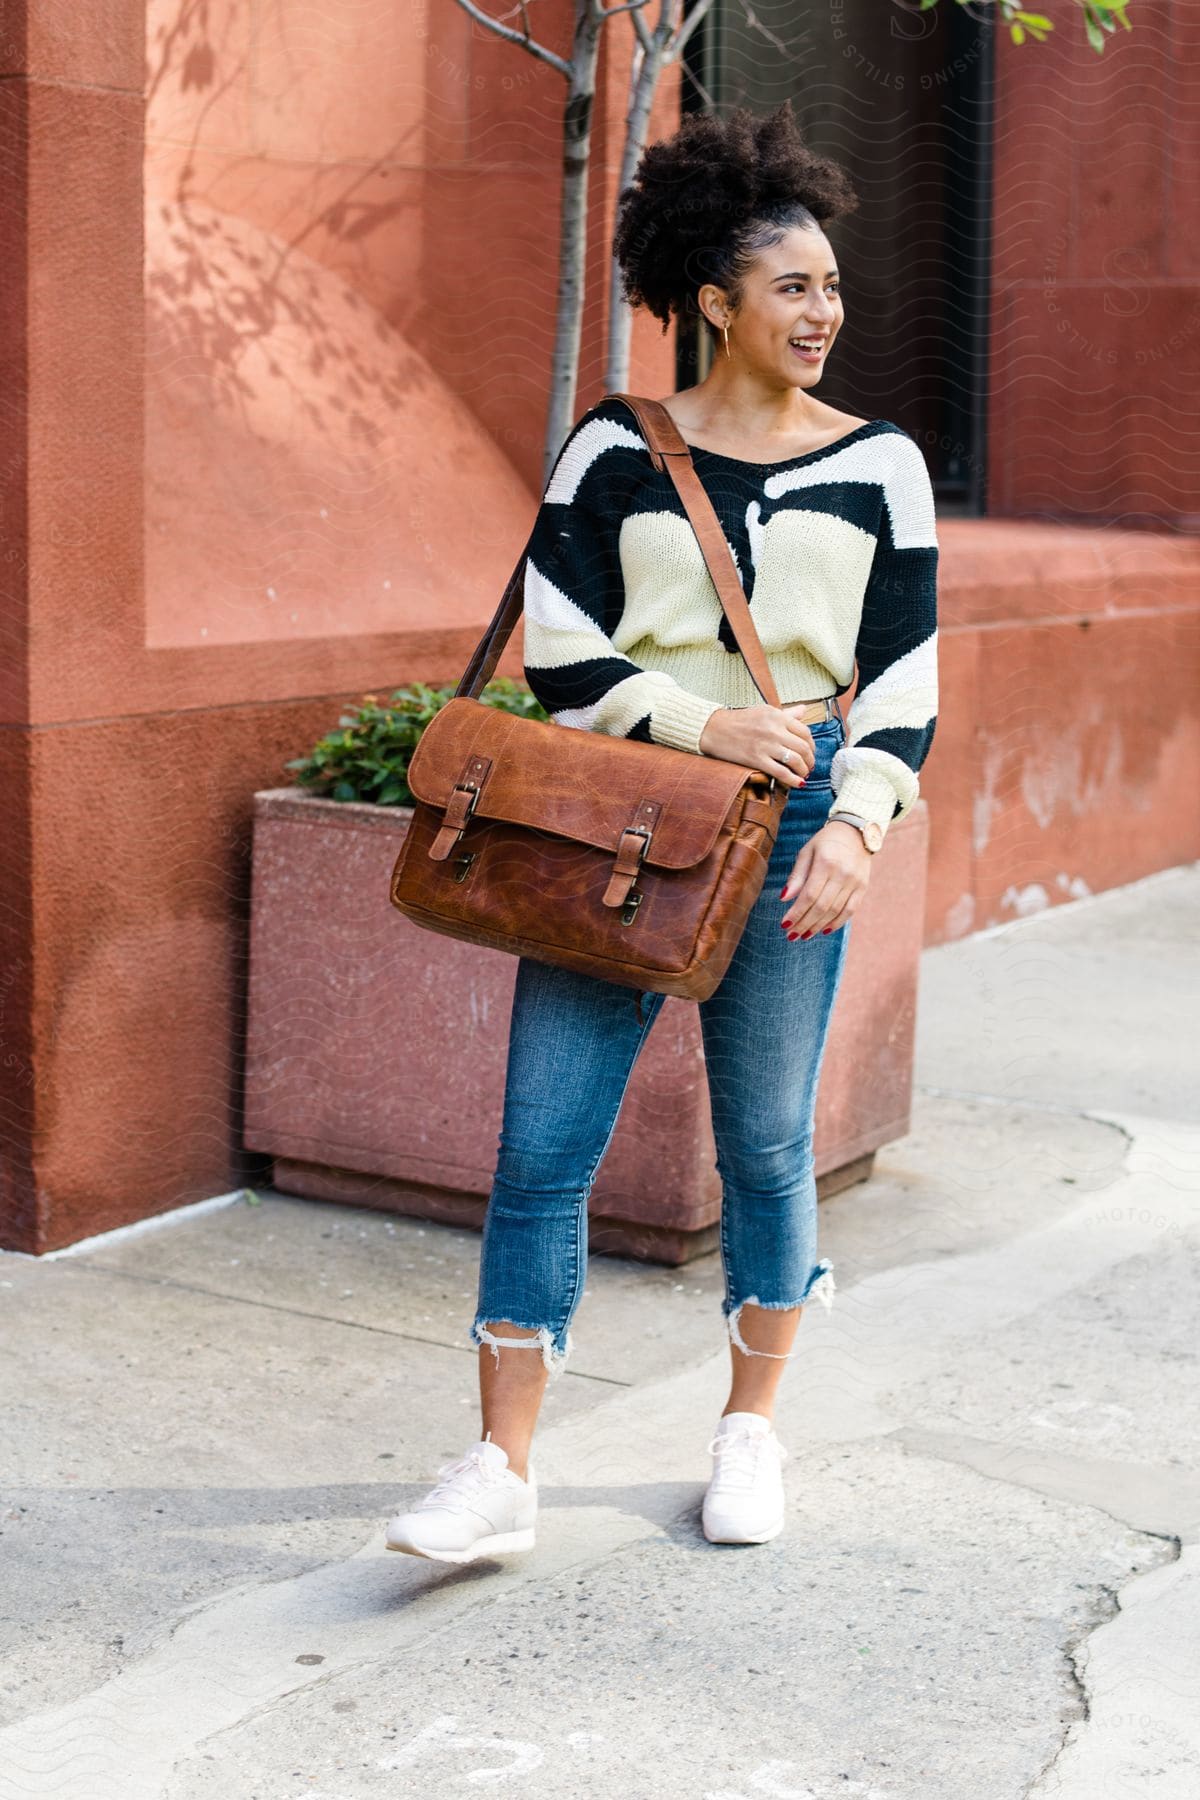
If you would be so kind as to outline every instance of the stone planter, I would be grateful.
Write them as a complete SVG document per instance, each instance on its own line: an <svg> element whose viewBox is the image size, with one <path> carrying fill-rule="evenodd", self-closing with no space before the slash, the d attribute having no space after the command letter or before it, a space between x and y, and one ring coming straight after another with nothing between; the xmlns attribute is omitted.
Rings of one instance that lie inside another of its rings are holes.
<svg viewBox="0 0 1200 1800"><path fill-rule="evenodd" d="M497 1153L515 958L435 934L410 923L389 904L389 876L411 816L406 808L328 801L289 787L256 794L245 1145L273 1157L273 1183L284 1192L472 1226L482 1224ZM818 1191L825 1195L866 1176L877 1148L909 1128L917 973L922 938L928 829L925 802L890 831L854 928L821 1078L815 1140ZM591 1194L591 1248L677 1264L716 1246L720 1198L696 1003L668 997L634 1070L614 1137Z"/></svg>

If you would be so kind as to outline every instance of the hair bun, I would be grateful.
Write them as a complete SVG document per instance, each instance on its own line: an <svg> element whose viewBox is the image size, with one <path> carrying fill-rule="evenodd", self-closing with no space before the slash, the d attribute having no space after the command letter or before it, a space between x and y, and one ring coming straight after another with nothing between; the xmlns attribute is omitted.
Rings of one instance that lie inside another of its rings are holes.
<svg viewBox="0 0 1200 1800"><path fill-rule="evenodd" d="M735 289L756 251L745 236L756 223L780 229L795 223L821 226L856 209L858 201L845 170L805 145L788 99L765 117L739 106L722 119L710 114L688 114L671 138L646 146L631 184L620 196L614 246L626 299L634 306L643 305L668 328L671 318L695 307L695 296L704 281Z"/></svg>

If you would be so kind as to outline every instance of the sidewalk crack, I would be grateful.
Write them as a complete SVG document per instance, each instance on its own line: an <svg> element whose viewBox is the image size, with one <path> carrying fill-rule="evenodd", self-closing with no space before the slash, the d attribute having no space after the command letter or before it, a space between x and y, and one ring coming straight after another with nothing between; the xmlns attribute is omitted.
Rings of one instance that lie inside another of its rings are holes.
<svg viewBox="0 0 1200 1800"><path fill-rule="evenodd" d="M73 1266L73 1272L119 1279L220 1299L234 1305L243 1305L316 1321L351 1330L358 1330L475 1357L478 1353L475 1346L421 1335L372 1322L332 1315L294 1305L271 1301L260 1297L241 1295L170 1277L145 1275L81 1261ZM618 1378L572 1369L563 1372L575 1378L621 1389L629 1389L633 1384Z"/></svg>

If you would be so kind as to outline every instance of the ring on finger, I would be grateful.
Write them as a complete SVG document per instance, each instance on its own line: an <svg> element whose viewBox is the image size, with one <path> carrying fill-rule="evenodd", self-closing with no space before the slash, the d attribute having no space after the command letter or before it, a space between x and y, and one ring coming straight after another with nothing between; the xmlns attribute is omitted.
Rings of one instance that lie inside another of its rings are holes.
<svg viewBox="0 0 1200 1800"><path fill-rule="evenodd" d="M789 749L785 748L780 750L779 755L779 760L785 764L790 764L792 757L792 753Z"/></svg>

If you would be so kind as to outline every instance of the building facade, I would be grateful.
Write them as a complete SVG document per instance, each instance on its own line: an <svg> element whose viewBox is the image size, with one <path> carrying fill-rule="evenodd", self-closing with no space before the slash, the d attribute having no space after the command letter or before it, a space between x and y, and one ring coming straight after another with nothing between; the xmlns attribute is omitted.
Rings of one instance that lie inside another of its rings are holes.
<svg viewBox="0 0 1200 1800"><path fill-rule="evenodd" d="M4 615L2 800L0 1245L39 1253L252 1179L240 1134L251 799L333 723L345 702L413 680L456 681L520 549L538 497L554 308L564 85L558 72L474 24L452 0L419 0L369 12L240 0L187 11L159 0L110 0L86 9L17 0L4 41L2 270ZM854 301L828 398L902 423L925 447L940 499L943 706L923 785L933 832L925 941L941 942L1196 857L1200 763L1196 408L1200 307L1194 169L1200 131L1200 18L1183 0L1139 0L1134 28L1095 57L1067 7L1049 44L1018 49L944 0L929 14L857 0L817 8L790 0L754 14L718 7L687 63L662 81L651 132L663 136L686 104L793 101L817 141L851 165L864 204L837 244ZM580 410L601 395L608 257L633 41L627 18L605 26L594 123ZM690 351L638 319L631 386L669 394ZM537 25L560 54L570 45L571 7L548 0Z"/></svg>

